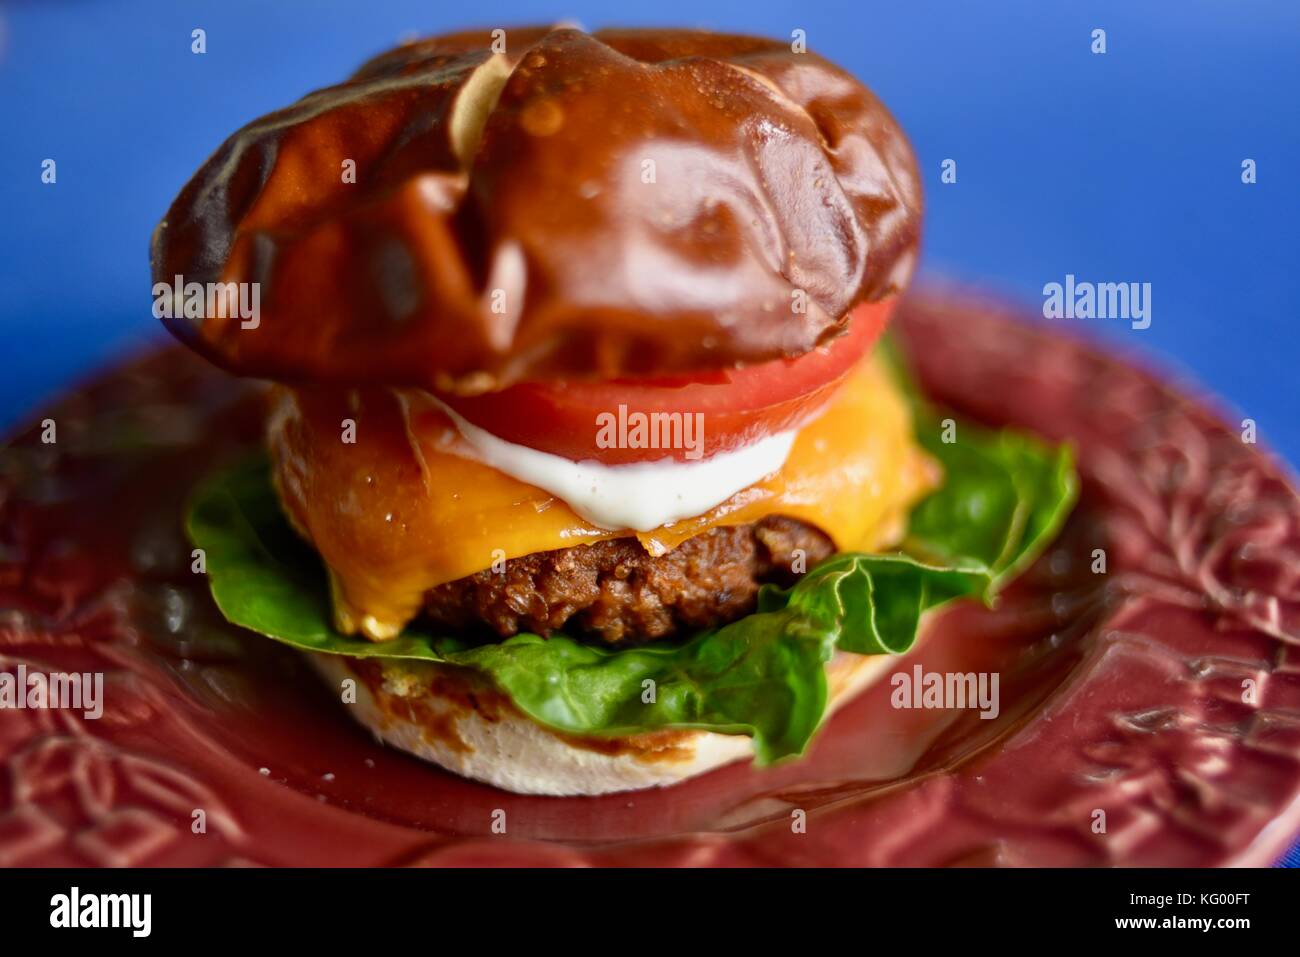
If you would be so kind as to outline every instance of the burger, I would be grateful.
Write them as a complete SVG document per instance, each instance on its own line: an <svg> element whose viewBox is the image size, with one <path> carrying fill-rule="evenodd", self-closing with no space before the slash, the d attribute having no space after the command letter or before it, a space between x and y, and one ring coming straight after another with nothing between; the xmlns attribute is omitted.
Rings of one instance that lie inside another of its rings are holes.
<svg viewBox="0 0 1300 957"><path fill-rule="evenodd" d="M559 27L458 33L407 43L366 63L354 76L234 132L182 190L152 237L156 310L180 340L232 373L267 380L266 453L227 466L196 488L185 523L218 606L229 621L303 651L350 712L384 742L471 778L517 792L573 796L669 785L742 757L765 765L802 755L829 713L883 673L916 641L924 613L958 597L988 600L1053 537L1076 492L1069 450L954 420L917 395L883 333L916 263L922 206L917 162L894 118L857 79L796 43L688 30L582 30Z"/></svg>

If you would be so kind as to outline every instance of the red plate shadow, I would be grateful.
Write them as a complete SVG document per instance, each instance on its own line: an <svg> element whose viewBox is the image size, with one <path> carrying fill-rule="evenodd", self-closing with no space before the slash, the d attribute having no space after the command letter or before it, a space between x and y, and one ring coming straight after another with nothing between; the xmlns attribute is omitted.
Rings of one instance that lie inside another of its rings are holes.
<svg viewBox="0 0 1300 957"><path fill-rule="evenodd" d="M95 721L71 711L0 710L0 865L129 865L618 864L645 865L1205 865L1270 863L1300 826L1300 502L1278 465L1197 404L1147 374L1041 325L1027 325L988 303L919 297L906 306L898 323L927 393L964 415L1075 443L1084 481L1081 501L1062 538L992 611L966 604L932 620L924 642L897 670L997 672L1001 713L893 709L885 682L836 715L805 760L762 772L739 764L670 789L597 798L526 798L468 782L376 744L288 650L223 623L178 529L184 499L198 477L258 442L260 408L256 392L173 347L113 372L47 410L2 453L0 478L0 670L105 672L105 714ZM53 420L57 442L43 445L41 419ZM1094 549L1106 551L1106 573L1092 571ZM492 833L496 811L505 811L506 834Z"/></svg>

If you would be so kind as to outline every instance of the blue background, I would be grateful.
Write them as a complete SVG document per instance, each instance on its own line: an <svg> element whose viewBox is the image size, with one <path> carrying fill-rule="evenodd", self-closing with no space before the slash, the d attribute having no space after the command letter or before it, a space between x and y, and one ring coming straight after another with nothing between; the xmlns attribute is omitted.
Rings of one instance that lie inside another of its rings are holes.
<svg viewBox="0 0 1300 957"><path fill-rule="evenodd" d="M478 4L313 0L185 0L181 2L20 2L0 3L0 338L0 428L6 428L77 377L160 334L151 316L147 244L152 228L187 177L234 128L342 76L407 33L574 18L586 26L665 23L787 36L803 28L811 47L862 77L891 107L917 147L928 194L922 276L974 283L1041 305L1043 285L1073 273L1082 280L1152 282L1152 326L1140 332L1117 320L1059 320L1153 359L1210 387L1233 414L1257 419L1260 437L1293 463L1300 461L1295 303L1300 292L1300 2L1252 0L938 2L933 0L831 3L654 0L641 5L517 0ZM207 54L190 53L191 29L207 30ZM57 185L41 184L41 161L58 161ZM940 184L941 162L956 159L958 183ZM1241 161L1258 163L1258 184L1241 184ZM1090 32L1106 29L1107 53L1092 54Z"/></svg>

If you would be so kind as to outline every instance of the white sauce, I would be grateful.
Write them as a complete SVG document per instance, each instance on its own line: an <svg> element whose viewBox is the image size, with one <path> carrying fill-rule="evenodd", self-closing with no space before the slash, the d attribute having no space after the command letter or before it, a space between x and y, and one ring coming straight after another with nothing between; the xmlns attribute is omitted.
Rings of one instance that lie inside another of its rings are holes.
<svg viewBox="0 0 1300 957"><path fill-rule="evenodd" d="M506 441L469 422L434 398L483 462L512 477L545 490L567 503L578 515L604 529L648 531L687 518L698 516L781 468L789 454L797 430L776 433L744 447L694 462L680 462L670 458L647 462L611 466L587 459L580 462Z"/></svg>

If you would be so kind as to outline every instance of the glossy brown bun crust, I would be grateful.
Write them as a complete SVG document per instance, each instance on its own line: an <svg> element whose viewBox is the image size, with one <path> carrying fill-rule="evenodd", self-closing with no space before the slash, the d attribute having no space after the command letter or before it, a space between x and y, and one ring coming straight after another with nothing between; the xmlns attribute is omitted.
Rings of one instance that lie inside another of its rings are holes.
<svg viewBox="0 0 1300 957"><path fill-rule="evenodd" d="M373 59L349 80L247 125L227 140L188 183L155 231L151 257L156 282L259 282L260 325L242 329L238 318L173 319L167 324L182 340L234 372L277 379L384 384L473 392L533 379L663 374L799 355L834 335L850 308L904 288L915 260L921 210L918 176L911 148L882 104L850 75L810 52L793 52L788 42L690 30L507 29L501 54L488 30L412 42Z"/></svg>

